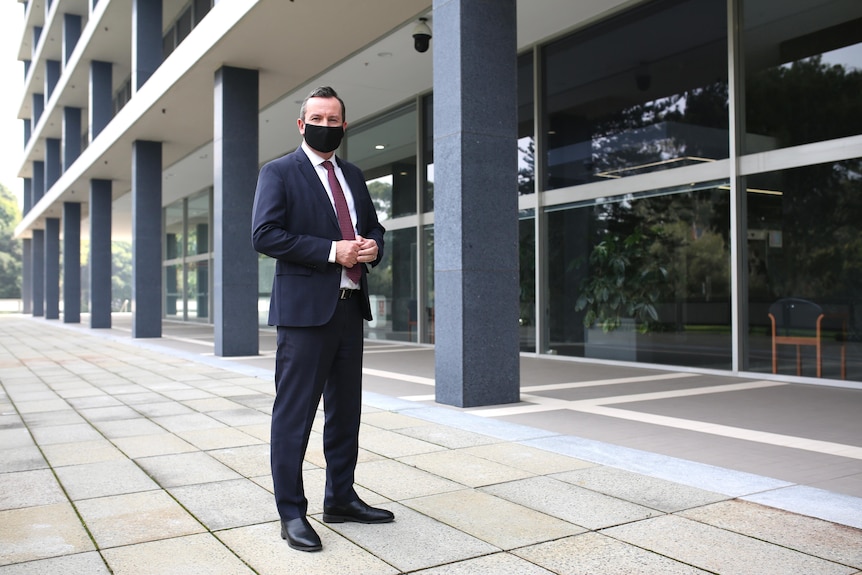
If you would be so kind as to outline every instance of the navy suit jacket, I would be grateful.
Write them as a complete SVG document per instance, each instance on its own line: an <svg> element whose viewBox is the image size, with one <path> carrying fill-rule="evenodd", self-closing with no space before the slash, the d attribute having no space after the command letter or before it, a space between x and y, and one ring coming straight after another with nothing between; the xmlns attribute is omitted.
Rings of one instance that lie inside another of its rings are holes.
<svg viewBox="0 0 862 575"><path fill-rule="evenodd" d="M300 147L293 152L267 163L260 170L254 202L252 221L252 242L256 250L277 260L272 290L268 323L272 325L303 327L323 325L331 319L338 301L342 266L328 262L332 241L342 240L336 214L323 185L307 155ZM354 199L359 235L376 241L379 249L377 259L370 264L376 266L382 257L384 228L379 222L361 170L353 164L337 159ZM372 319L368 296L366 265L362 264L361 291L363 314L366 320Z"/></svg>

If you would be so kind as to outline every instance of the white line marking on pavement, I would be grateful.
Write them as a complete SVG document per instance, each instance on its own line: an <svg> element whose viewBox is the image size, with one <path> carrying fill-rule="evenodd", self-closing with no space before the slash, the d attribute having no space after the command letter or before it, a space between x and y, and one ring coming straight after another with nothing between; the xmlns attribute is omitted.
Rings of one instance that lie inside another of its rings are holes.
<svg viewBox="0 0 862 575"><path fill-rule="evenodd" d="M571 389L609 385L643 382L696 377L700 377L702 374L688 373L668 373L654 375L602 380L597 380L582 382L576 382L552 384L529 386L522 386L522 391L536 392L543 391L551 391L565 389Z"/></svg>
<svg viewBox="0 0 862 575"><path fill-rule="evenodd" d="M373 369L369 368L363 368L363 374L390 379L432 386L434 386L435 382L434 378L428 378L408 375L400 373Z"/></svg>

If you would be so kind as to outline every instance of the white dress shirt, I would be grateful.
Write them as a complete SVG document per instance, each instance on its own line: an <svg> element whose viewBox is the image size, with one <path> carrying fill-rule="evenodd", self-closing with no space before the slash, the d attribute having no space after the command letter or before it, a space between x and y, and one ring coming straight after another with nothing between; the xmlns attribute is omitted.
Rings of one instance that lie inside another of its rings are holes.
<svg viewBox="0 0 862 575"><path fill-rule="evenodd" d="M326 160L320 156L303 141L301 146L311 162L328 196L334 212L336 211L334 197L329 184L327 170L321 165ZM333 164L335 173L343 191L348 208L355 233L357 219L354 199L351 191L345 179L340 166L334 155L329 161ZM359 289L359 285L348 278L346 272L347 268L342 269L341 287L351 289ZM328 261L335 264L336 244L337 242L333 241L331 247Z"/></svg>

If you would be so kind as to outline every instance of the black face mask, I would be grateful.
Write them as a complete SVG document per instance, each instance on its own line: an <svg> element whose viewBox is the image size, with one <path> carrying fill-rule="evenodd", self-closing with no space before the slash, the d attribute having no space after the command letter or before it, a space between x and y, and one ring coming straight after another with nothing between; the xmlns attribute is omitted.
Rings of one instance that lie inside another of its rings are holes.
<svg viewBox="0 0 862 575"><path fill-rule="evenodd" d="M328 153L333 151L338 148L344 135L344 131L342 126L337 126L333 127L314 125L305 123L304 138L307 144L313 149L322 153Z"/></svg>

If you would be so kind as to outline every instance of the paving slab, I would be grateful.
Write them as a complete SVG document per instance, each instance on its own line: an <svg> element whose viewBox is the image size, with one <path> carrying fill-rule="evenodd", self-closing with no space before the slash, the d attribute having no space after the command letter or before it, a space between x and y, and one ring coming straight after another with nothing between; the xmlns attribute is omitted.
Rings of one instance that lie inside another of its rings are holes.
<svg viewBox="0 0 862 575"><path fill-rule="evenodd" d="M34 445L26 445L21 447L17 447L0 449L0 473L41 469L48 467L48 464L39 449Z"/></svg>
<svg viewBox="0 0 862 575"><path fill-rule="evenodd" d="M61 556L54 558L38 560L4 566L0 566L0 575L44 575L51 574L74 575L111 575L101 555L97 552L92 551Z"/></svg>
<svg viewBox="0 0 862 575"><path fill-rule="evenodd" d="M13 472L0 474L0 510L39 506L65 502L66 498L51 469L34 470Z"/></svg>
<svg viewBox="0 0 862 575"><path fill-rule="evenodd" d="M271 521L279 519L272 494L254 482L245 478L233 480L212 482L169 488L170 494L211 531L236 527Z"/></svg>
<svg viewBox="0 0 862 575"><path fill-rule="evenodd" d="M255 445L225 448L208 451L209 455L243 476L249 478L269 474L271 470L270 463L270 445L262 442Z"/></svg>
<svg viewBox="0 0 862 575"><path fill-rule="evenodd" d="M481 488L482 491L592 530L632 522L639 521L662 514L658 511L640 505L605 495L548 477L534 477Z"/></svg>
<svg viewBox="0 0 862 575"><path fill-rule="evenodd" d="M437 444L407 436L402 433L373 427L368 425L362 425L360 429L360 443L364 449L385 457L396 458L405 456L444 450L444 447Z"/></svg>
<svg viewBox="0 0 862 575"><path fill-rule="evenodd" d="M241 478L237 473L207 454L199 451L195 452L156 456L137 459L137 464L141 466L151 478L163 487L173 487L229 480Z"/></svg>
<svg viewBox="0 0 862 575"><path fill-rule="evenodd" d="M91 499L77 502L76 506L84 522L100 549L123 546L205 532L204 526L185 510L167 492L160 490ZM75 522L80 528L80 523L76 517Z"/></svg>
<svg viewBox="0 0 862 575"><path fill-rule="evenodd" d="M219 540L211 534L199 534L109 549L103 552L113 575L139 575L143 573L151 575L254 575L254 571L246 565L227 547Z"/></svg>
<svg viewBox="0 0 862 575"><path fill-rule="evenodd" d="M602 534L709 571L726 575L785 575L789 573L808 573L820 575L849 575L859 570L744 535L676 516L664 516L603 530Z"/></svg>
<svg viewBox="0 0 862 575"><path fill-rule="evenodd" d="M550 475L553 478L650 508L669 513L726 500L728 496L664 480L605 466L595 466L588 468Z"/></svg>
<svg viewBox="0 0 862 575"><path fill-rule="evenodd" d="M682 517L759 539L828 560L862 569L862 530L745 501L733 500L713 504L679 513Z"/></svg>
<svg viewBox="0 0 862 575"><path fill-rule="evenodd" d="M537 511L485 493L470 489L451 492L414 499L402 500L402 504L504 550L508 550L566 537L584 532L584 528Z"/></svg>
<svg viewBox="0 0 862 575"><path fill-rule="evenodd" d="M551 474L596 466L595 464L545 450L509 442L499 442L492 444L461 449L461 452L486 459L535 474Z"/></svg>
<svg viewBox="0 0 862 575"><path fill-rule="evenodd" d="M480 487L522 479L535 476L535 474L456 450L448 450L439 452L397 458L402 463L419 468L435 475L449 479L470 487Z"/></svg>
<svg viewBox="0 0 862 575"><path fill-rule="evenodd" d="M221 540L259 575L283 575L287 573L312 573L322 575L352 574L373 575L398 575L401 571L378 557L326 527L312 518L311 523L320 536L326 551L318 553L304 553L293 550L286 545L279 535L280 523L274 522L215 532L215 535Z"/></svg>
<svg viewBox="0 0 862 575"><path fill-rule="evenodd" d="M599 573L603 575L708 575L709 572L678 561L673 558L596 533L585 534L515 550L514 554L560 575L593 575Z"/></svg>
<svg viewBox="0 0 862 575"><path fill-rule="evenodd" d="M500 549L481 540L401 505L391 503L380 506L395 513L395 521L387 524L369 525L354 523L328 524L330 528L374 555L403 572L408 572L496 552Z"/></svg>
<svg viewBox="0 0 862 575"><path fill-rule="evenodd" d="M415 572L415 575L553 575L552 572L508 553L497 553L495 554L466 560Z"/></svg>
<svg viewBox="0 0 862 575"><path fill-rule="evenodd" d="M153 490L159 486L143 472L139 466L129 460L121 459L61 467L55 468L55 472L69 498L74 501L99 497Z"/></svg>
<svg viewBox="0 0 862 575"><path fill-rule="evenodd" d="M0 511L0 565L5 565L85 552L93 550L94 546L71 504L66 502L56 504Z"/></svg>
<svg viewBox="0 0 862 575"><path fill-rule="evenodd" d="M123 459L127 458L116 446L106 439L96 439L96 440L48 445L43 445L41 449L51 466L56 467L100 462Z"/></svg>

